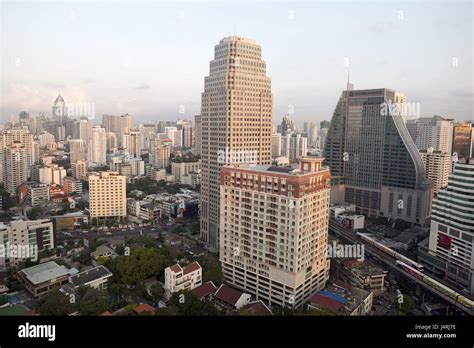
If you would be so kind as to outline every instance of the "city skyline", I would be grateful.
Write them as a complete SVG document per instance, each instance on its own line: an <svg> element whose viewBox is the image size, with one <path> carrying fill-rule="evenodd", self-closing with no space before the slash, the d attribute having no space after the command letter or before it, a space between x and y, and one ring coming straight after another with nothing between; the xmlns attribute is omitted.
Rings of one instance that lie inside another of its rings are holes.
<svg viewBox="0 0 474 348"><path fill-rule="evenodd" d="M470 23L471 4L432 4L429 13L424 13L422 4L413 3L378 6L374 4L345 4L343 8L354 15L348 19L338 12L342 4L308 3L294 5L282 3L241 3L213 4L212 9L203 4L137 3L104 4L54 3L45 5L49 10L37 15L37 4L7 2L2 4L3 74L0 110L2 122L24 110L36 116L38 112L51 113L51 104L59 91L68 103L94 103L96 115L95 123L99 122L102 114L131 114L139 122L183 118L191 119L200 112L200 94L203 87L202 78L208 70L208 63L212 57L212 46L221 38L233 34L254 39L266 48L262 58L268 62L268 74L272 79L274 99L273 124L277 124L285 114L294 109L293 119L300 125L306 120L320 121L331 118L334 104L344 88L348 72L357 89L384 87L403 91L409 102L420 103L421 117L430 117L437 114L460 121L473 118L472 78L469 72L472 66ZM267 13L267 26L261 26L260 20ZM42 21L48 22L49 26L39 26ZM201 30L192 30L197 24ZM439 44L444 48L440 55ZM211 17L216 23L208 23ZM41 49L43 55L35 55Z"/></svg>

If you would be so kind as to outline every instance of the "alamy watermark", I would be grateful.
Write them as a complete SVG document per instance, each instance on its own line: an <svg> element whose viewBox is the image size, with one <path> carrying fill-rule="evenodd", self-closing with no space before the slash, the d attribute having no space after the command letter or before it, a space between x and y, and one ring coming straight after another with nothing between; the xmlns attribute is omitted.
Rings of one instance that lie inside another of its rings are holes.
<svg viewBox="0 0 474 348"><path fill-rule="evenodd" d="M24 245L18 244L11 244L8 242L5 244L0 244L0 259L16 259L20 260L29 259L32 261L38 261L38 246L35 244Z"/></svg>
<svg viewBox="0 0 474 348"><path fill-rule="evenodd" d="M67 103L63 106L57 106L55 110L55 114L59 114L66 115L71 118L77 118L86 117L89 119L95 119L95 103L87 102L83 102L81 103Z"/></svg>
<svg viewBox="0 0 474 348"><path fill-rule="evenodd" d="M420 103L416 102L410 102L398 103L391 100L380 104L380 116L398 116L405 117L408 119L416 119L421 117L421 110Z"/></svg>
<svg viewBox="0 0 474 348"><path fill-rule="evenodd" d="M339 244L334 241L333 240L332 244L327 244L326 251L326 258L338 258L357 259L357 261L365 261L365 248L364 244Z"/></svg>
<svg viewBox="0 0 474 348"><path fill-rule="evenodd" d="M229 149L227 146L226 149L218 151L218 164L248 164L254 167L257 163L258 155L257 151L251 150Z"/></svg>

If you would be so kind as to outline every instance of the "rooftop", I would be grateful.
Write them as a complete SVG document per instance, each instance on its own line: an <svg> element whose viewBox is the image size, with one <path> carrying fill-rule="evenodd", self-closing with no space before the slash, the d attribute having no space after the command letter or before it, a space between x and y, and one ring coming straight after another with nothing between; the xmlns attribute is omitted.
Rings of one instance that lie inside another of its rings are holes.
<svg viewBox="0 0 474 348"><path fill-rule="evenodd" d="M243 294L244 293L240 291L230 287L224 284L222 284L217 290L215 294L215 297L223 302L231 305L234 306Z"/></svg>
<svg viewBox="0 0 474 348"><path fill-rule="evenodd" d="M192 292L197 298L201 299L205 297L215 293L217 289L217 288L212 281L209 281L199 286L192 290Z"/></svg>
<svg viewBox="0 0 474 348"><path fill-rule="evenodd" d="M112 276L112 273L105 267L101 265L96 267L79 273L75 275L70 277L70 281L75 287L83 285L103 277Z"/></svg>
<svg viewBox="0 0 474 348"><path fill-rule="evenodd" d="M49 261L41 264L26 268L20 271L23 273L30 282L36 285L56 278L64 276L69 275L69 271L64 266L60 266L53 261Z"/></svg>

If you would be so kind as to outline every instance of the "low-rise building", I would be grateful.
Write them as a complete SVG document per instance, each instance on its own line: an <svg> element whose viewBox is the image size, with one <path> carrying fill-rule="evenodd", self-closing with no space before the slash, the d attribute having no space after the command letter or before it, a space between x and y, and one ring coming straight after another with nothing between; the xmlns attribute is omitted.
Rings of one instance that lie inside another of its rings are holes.
<svg viewBox="0 0 474 348"><path fill-rule="evenodd" d="M63 186L65 193L69 194L74 193L78 193L76 194L82 195L83 188L81 180L76 179L72 177L65 177L63 181Z"/></svg>
<svg viewBox="0 0 474 348"><path fill-rule="evenodd" d="M174 177L174 181L178 182L182 182L182 177L192 172L197 173L201 171L201 160L197 160L199 161L191 162L172 162L171 165L171 171Z"/></svg>
<svg viewBox="0 0 474 348"><path fill-rule="evenodd" d="M28 202L32 207L35 206L40 205L46 201L48 201L50 198L48 185L45 184L33 183L28 187Z"/></svg>
<svg viewBox="0 0 474 348"><path fill-rule="evenodd" d="M86 286L101 290L106 289L108 283L112 278L113 274L104 266L100 265L100 266L95 267L76 274L69 277L69 282L61 288L61 292L68 294L75 294L78 288L82 286Z"/></svg>
<svg viewBox="0 0 474 348"><path fill-rule="evenodd" d="M241 291L233 288L225 284L221 284L214 294L214 301L216 305L222 309L226 310L231 311L237 310L251 303L251 295Z"/></svg>
<svg viewBox="0 0 474 348"><path fill-rule="evenodd" d="M198 262L194 262L186 266L182 267L178 264L165 268L165 283L164 288L165 292L165 296L168 300L173 294L182 290L192 290L202 284L202 268Z"/></svg>
<svg viewBox="0 0 474 348"><path fill-rule="evenodd" d="M93 260L97 260L102 257L111 257L113 254L113 250L107 246L105 245L99 245L96 250L89 255L95 259Z"/></svg>
<svg viewBox="0 0 474 348"><path fill-rule="evenodd" d="M65 267L59 265L53 261L51 261L23 269L18 272L18 279L23 286L36 298L41 298L58 289L69 282L69 272Z"/></svg>

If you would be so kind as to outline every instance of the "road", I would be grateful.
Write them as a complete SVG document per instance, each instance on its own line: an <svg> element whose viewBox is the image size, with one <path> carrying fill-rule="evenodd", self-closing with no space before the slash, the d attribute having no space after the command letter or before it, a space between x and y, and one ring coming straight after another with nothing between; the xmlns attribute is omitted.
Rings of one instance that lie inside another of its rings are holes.
<svg viewBox="0 0 474 348"><path fill-rule="evenodd" d="M353 232L330 220L329 227L330 231L340 237L354 244L364 244L365 252L382 262L392 270L409 279L416 284L454 306L456 308L470 315L474 315L474 308L469 308L455 301L455 300L413 276L400 269L396 264L396 259L371 245L367 244L356 236Z"/></svg>

